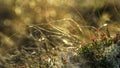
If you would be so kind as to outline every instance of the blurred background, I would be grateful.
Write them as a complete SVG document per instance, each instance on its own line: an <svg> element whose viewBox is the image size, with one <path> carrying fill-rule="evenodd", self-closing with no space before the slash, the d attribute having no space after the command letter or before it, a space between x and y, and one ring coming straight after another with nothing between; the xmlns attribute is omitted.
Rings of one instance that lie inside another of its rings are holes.
<svg viewBox="0 0 120 68"><path fill-rule="evenodd" d="M73 36L81 41L87 40L88 42L91 36L92 37L96 37L95 34L95 32L99 29L104 32L107 28L108 29L111 35L112 36L113 36L118 32L120 32L120 0L0 0L0 53L1 61L5 61L1 59L5 57L2 56L6 56L6 54L12 50L13 50L22 46L24 43L26 40L23 41L23 39L29 36L28 27L29 26L37 25L41 25L41 27L52 30L50 26L50 25L57 28L61 29L63 33ZM25 43L25 44L29 44L27 43Z"/></svg>

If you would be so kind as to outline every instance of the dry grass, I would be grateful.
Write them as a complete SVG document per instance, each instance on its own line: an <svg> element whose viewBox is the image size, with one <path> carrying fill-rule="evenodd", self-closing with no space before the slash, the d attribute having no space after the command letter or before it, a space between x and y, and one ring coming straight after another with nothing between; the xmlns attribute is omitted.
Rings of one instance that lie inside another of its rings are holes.
<svg viewBox="0 0 120 68"><path fill-rule="evenodd" d="M87 0L81 1L83 0L77 0L73 1L69 0L55 0L57 1L51 0L25 0L24 2L21 0L6 0L2 1L2 0L0 2L0 59L0 66L6 66L0 68L16 68L21 67L25 68L29 67L34 66L37 68L46 68L51 65L55 66L55 61L56 63L58 59L61 61L61 57L60 53L65 51L66 52L67 52L66 48L72 47L74 48L79 47L79 46L83 40L84 41L90 42L89 38L92 37L96 37L95 30L100 28L103 24L107 23L111 36L115 36L116 32L120 32L120 23L119 25L120 19L119 21L120 1L118 0L110 0L112 1L106 0L101 0L103 1L95 0L90 0L92 1ZM105 32L107 27L102 27L101 32ZM51 61L48 65L48 60L52 60ZM61 65L61 66L58 65L59 68L61 68L62 64ZM74 50L71 51L75 52ZM62 62L58 62L61 63L63 63Z"/></svg>

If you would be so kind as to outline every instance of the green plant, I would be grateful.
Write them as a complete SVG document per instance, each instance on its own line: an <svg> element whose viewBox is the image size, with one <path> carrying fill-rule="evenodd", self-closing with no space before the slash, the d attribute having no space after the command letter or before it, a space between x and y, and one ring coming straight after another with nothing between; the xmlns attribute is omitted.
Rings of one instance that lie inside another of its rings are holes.
<svg viewBox="0 0 120 68"><path fill-rule="evenodd" d="M119 48L120 48L116 42L117 45L116 46L114 42L117 41L118 42L119 41L118 38L118 33L115 38L108 37L106 34L104 34L100 36L102 37L99 39L92 38L91 41L91 43L86 43L86 45L81 45L81 47L79 49L79 56L80 54L79 59L81 55L83 57L89 62L90 65L94 64L95 67L99 67L97 66L104 68L115 68L117 64L118 65L120 64L118 63L117 62L115 59L115 56L118 55L119 51L120 53Z"/></svg>

